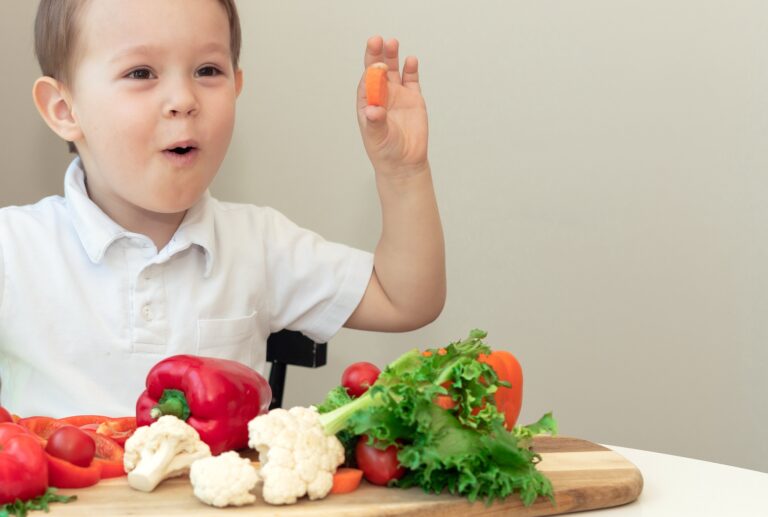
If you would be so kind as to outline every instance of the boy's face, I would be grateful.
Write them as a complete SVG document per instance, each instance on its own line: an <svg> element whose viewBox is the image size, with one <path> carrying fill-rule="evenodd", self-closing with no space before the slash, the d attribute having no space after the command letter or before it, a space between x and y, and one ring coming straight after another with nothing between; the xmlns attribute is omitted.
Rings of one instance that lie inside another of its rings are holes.
<svg viewBox="0 0 768 517"><path fill-rule="evenodd" d="M185 211L199 199L218 171L231 139L235 115L235 102L241 86L240 72L233 70L229 44L230 33L226 11L217 0L99 0L87 2L79 23L78 52L71 88L72 112L83 136L76 143L86 168L89 194L107 213L118 212L130 217L146 213L176 214ZM173 148L183 148L184 154L173 152Z"/></svg>

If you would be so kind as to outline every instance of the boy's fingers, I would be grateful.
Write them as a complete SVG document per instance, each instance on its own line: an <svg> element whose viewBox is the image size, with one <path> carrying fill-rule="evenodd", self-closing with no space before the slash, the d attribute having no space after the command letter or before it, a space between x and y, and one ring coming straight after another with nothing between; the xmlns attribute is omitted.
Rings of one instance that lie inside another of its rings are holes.
<svg viewBox="0 0 768 517"><path fill-rule="evenodd" d="M403 86L420 92L419 74L418 67L419 63L417 58L414 56L408 56L405 60L403 71Z"/></svg>
<svg viewBox="0 0 768 517"><path fill-rule="evenodd" d="M399 44L398 40L393 38L385 42L384 47L384 58L382 61L387 65L389 70L388 75L389 80L398 83L402 82L399 70Z"/></svg>
<svg viewBox="0 0 768 517"><path fill-rule="evenodd" d="M362 110L367 104L367 98L365 88L365 73L360 80L357 90L357 106L358 110Z"/></svg>
<svg viewBox="0 0 768 517"><path fill-rule="evenodd" d="M366 50L364 56L364 68L368 68L371 64L384 61L384 42L382 37L377 35L369 38L366 45Z"/></svg>
<svg viewBox="0 0 768 517"><path fill-rule="evenodd" d="M386 123L387 113L385 108L378 106L366 106L364 109L364 114L368 123L368 130L372 132L384 131L386 127Z"/></svg>
<svg viewBox="0 0 768 517"><path fill-rule="evenodd" d="M386 122L387 120L387 113L385 108L378 106L365 106L362 111L362 114L365 120L363 130L369 140L375 142L380 142L387 138L388 127Z"/></svg>

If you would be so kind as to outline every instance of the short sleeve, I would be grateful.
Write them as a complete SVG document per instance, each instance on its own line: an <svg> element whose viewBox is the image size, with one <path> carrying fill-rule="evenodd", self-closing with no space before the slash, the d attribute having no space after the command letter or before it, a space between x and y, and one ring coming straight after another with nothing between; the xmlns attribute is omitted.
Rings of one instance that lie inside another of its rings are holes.
<svg viewBox="0 0 768 517"><path fill-rule="evenodd" d="M266 232L267 281L269 286L272 332L283 329L297 330L318 342L325 342L338 332L358 305L369 283L373 269L373 254L342 244L328 241L312 231L299 227L278 211L270 209Z"/></svg>

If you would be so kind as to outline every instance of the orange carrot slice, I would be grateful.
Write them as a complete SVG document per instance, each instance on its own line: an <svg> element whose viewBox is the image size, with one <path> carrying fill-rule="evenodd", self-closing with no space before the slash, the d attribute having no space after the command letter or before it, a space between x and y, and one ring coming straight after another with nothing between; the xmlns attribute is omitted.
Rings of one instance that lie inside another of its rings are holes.
<svg viewBox="0 0 768 517"><path fill-rule="evenodd" d="M367 101L368 105L382 106L386 107L388 95L387 74L387 68L385 64L381 63L376 63L367 68L365 75L365 81Z"/></svg>
<svg viewBox="0 0 768 517"><path fill-rule="evenodd" d="M456 407L456 403L450 395L444 395L440 394L435 397L435 404L443 409L447 410L451 410Z"/></svg>
<svg viewBox="0 0 768 517"><path fill-rule="evenodd" d="M330 493L335 494L342 494L351 492L355 490L359 487L362 478L363 472L361 469L342 467L337 470L333 477L333 481L332 488Z"/></svg>

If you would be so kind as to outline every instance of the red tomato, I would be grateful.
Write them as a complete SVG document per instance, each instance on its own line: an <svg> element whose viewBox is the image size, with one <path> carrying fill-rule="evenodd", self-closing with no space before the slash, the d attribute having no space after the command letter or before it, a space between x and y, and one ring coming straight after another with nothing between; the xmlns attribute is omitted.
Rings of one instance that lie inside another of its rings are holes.
<svg viewBox="0 0 768 517"><path fill-rule="evenodd" d="M94 439L77 427L67 425L55 430L49 437L45 450L51 455L64 460L81 467L88 467L94 459L96 449L96 445Z"/></svg>
<svg viewBox="0 0 768 517"><path fill-rule="evenodd" d="M0 406L0 423L5 422L13 422L13 420L12 416L7 410Z"/></svg>
<svg viewBox="0 0 768 517"><path fill-rule="evenodd" d="M372 484L384 486L388 484L389 481L400 478L406 473L406 469L400 465L397 456L398 449L392 445L383 450L379 449L372 445L369 445L367 436L363 435L360 438L356 446L355 455L358 466L363 472L364 477Z"/></svg>
<svg viewBox="0 0 768 517"><path fill-rule="evenodd" d="M357 362L348 366L344 371L342 375L341 382L342 386L344 386L351 397L356 398L365 393L368 389L376 380L380 373L380 369L370 362Z"/></svg>

